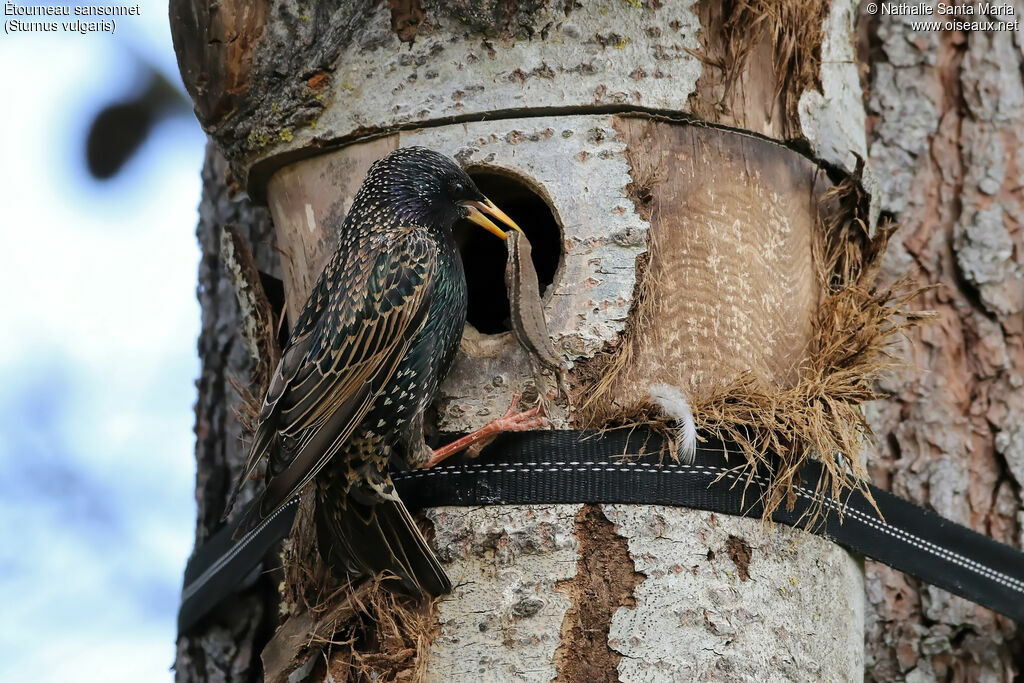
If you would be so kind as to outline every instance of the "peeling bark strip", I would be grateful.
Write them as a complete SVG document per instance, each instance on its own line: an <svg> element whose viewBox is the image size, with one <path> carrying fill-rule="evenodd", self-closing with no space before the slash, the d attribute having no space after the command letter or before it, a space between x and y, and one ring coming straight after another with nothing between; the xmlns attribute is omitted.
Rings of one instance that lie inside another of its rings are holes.
<svg viewBox="0 0 1024 683"><path fill-rule="evenodd" d="M273 311L262 285L259 272L254 262L251 248L236 226L230 225L223 228L220 241L220 256L237 298L242 335L246 343L253 366L248 379L260 394L264 391L280 358L280 350L278 346Z"/></svg>
<svg viewBox="0 0 1024 683"><path fill-rule="evenodd" d="M830 4L825 0L813 0L802 2L780 2L774 0L703 0L695 5L701 27L701 48L695 52L705 66L690 101L694 113L704 119L745 129L757 130L767 122L774 138L801 137L798 103L805 90L821 90L821 49L823 26Z"/></svg>
<svg viewBox="0 0 1024 683"><path fill-rule="evenodd" d="M576 576L571 580L562 582L558 588L569 596L571 604L562 624L561 644L555 654L556 682L564 683L579 681L609 682L618 681L617 666L622 656L608 645L608 636L613 614L620 607L631 608L635 606L634 590L643 580L643 575L635 571L626 540L616 533L614 524L603 514L599 505L587 504L576 515L575 535L579 543L579 557Z"/></svg>
<svg viewBox="0 0 1024 683"><path fill-rule="evenodd" d="M512 330L520 345L530 356L538 386L543 386L539 374L540 367L546 367L554 373L559 393L568 400L570 395L566 380L567 363L560 358L552 343L539 291L538 277L531 258L532 248L523 233L512 231L507 234L506 246L508 251L505 273L505 281L510 303L510 322ZM542 390L539 395L545 396Z"/></svg>

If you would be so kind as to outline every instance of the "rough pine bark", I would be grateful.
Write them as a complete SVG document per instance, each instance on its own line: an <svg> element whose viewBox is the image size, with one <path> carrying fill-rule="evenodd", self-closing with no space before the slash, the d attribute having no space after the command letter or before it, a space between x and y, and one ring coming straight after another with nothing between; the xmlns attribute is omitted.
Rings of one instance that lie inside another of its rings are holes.
<svg viewBox="0 0 1024 683"><path fill-rule="evenodd" d="M249 354L241 336L236 297L219 257L220 232L224 225L234 224L252 247L258 269L275 276L280 269L273 229L267 210L232 197L227 164L213 144L209 144L202 173L203 189L196 232L201 252L197 292L201 310L201 331L197 346L202 368L197 383L196 421L197 511L196 548L217 529L230 485L246 458L241 425L235 412L241 401L229 378L238 378L244 386L250 370ZM274 626L277 601L276 586L261 578L198 625L192 634L179 638L175 669L176 681L194 683L253 683L262 680L259 652Z"/></svg>
<svg viewBox="0 0 1024 683"><path fill-rule="evenodd" d="M1024 97L1021 35L1014 31L913 32L910 17L863 16L861 31L861 61L867 64L870 160L881 185L881 207L902 225L887 254L886 275L891 281L910 271L916 283L937 285L919 305L939 312L938 322L915 331L903 349L909 369L890 383L895 398L872 407L871 416L881 453L872 468L875 483L1003 542L1020 547L1024 525L1021 488L1024 483L1024 259ZM868 613L866 679L876 681L1010 681L1024 669L1021 634L1010 620L874 562L867 563ZM1019 19L1024 3L1016 2L1014 19Z"/></svg>

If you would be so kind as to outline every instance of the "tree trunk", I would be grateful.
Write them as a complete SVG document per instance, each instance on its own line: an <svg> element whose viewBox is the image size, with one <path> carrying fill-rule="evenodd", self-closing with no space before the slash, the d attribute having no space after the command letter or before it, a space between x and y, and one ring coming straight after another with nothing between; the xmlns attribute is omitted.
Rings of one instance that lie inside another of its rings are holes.
<svg viewBox="0 0 1024 683"><path fill-rule="evenodd" d="M1003 542L1021 547L1023 522L1024 451L1020 446L1024 421L1024 316L1024 214L1021 191L1024 163L1024 96L1020 31L912 32L910 17L867 16L862 27L863 58L870 64L869 108L872 143L869 157L881 185L881 205L902 224L887 255L886 275L891 281L910 271L920 284L937 284L920 306L939 311L939 321L914 333L904 348L910 369L888 386L896 397L873 407L871 414L881 453L872 470L875 483ZM866 636L869 680L1011 681L1024 667L1024 647L1012 621L879 564L868 562L869 627ZM1017 1L1015 19L1019 19L1024 5Z"/></svg>
<svg viewBox="0 0 1024 683"><path fill-rule="evenodd" d="M203 187L197 235L201 250L197 292L202 313L198 351L202 364L195 413L197 475L196 494L198 513L196 536L197 548L218 527L230 485L247 458L242 442L243 430L236 413L241 402L231 380L247 383L251 361L243 338L235 293L224 271L219 252L221 230L227 225L236 225L252 247L257 267L271 276L280 273L274 233L268 212L232 195L228 166L221 154L210 143L202 173ZM175 669L177 681L233 682L260 681L259 649L274 627L277 599L276 587L265 577L228 602L191 634L179 638Z"/></svg>
<svg viewBox="0 0 1024 683"><path fill-rule="evenodd" d="M199 543L216 524L228 484L244 460L228 375L249 372L233 297L216 256L219 227L234 222L253 243L259 270L282 279L289 312L297 311L334 243L336 226L369 163L397 146L423 144L451 154L472 170L513 177L553 209L560 260L544 305L558 348L578 363L572 381L582 387L587 359L617 343L630 324L638 276L659 272L666 306L623 380L620 396L636 400L653 381L670 381L694 392L746 368L787 387L802 353L817 296L811 250L826 167L853 171L856 154L866 158L865 119L853 46L855 3L573 2L387 3L371 9L341 0L315 5L175 0L170 9L181 69L201 121L228 160L210 152L199 228L203 322L197 427ZM485 675L525 680L858 679L864 667L862 569L847 553L820 538L739 518L658 506L556 505L428 510L439 555L460 588L439 603L425 664L429 680L478 680ZM897 19L866 24L874 135L870 165L883 180L883 207L909 223L888 268L895 275L917 261L925 281L951 283L927 302L945 315L911 347L918 366L942 370L894 386L900 397L872 412L885 451L875 465L875 480L1003 540L1018 542L1024 457L1014 450L1013 429L1024 409L1013 389L1021 362L1020 242L1016 138L1002 129L1020 118L1020 57L1008 32L910 42ZM1009 622L928 588L921 600L914 582L871 564L867 673L880 681L914 675L1009 676L1014 667ZM178 677L182 681L258 680L258 656L276 617L275 588L263 580L179 642ZM480 334L468 326L462 352L437 404L437 426L450 431L477 427L504 410L512 393L532 378L527 359L508 334ZM228 164L240 184L274 214L228 198ZM739 130L721 131L680 124L680 113ZM553 412L556 427L575 426L576 415L562 407ZM648 251L660 239L661 262ZM742 132L790 143L787 148Z"/></svg>

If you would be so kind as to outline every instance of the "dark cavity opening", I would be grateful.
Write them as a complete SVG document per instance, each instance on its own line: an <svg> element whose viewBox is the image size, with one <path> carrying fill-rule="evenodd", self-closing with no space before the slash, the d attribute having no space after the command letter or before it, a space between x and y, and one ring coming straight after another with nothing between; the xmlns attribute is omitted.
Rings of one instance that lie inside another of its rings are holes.
<svg viewBox="0 0 1024 683"><path fill-rule="evenodd" d="M468 287L468 322L482 334L497 334L510 330L510 307L504 280L504 275L507 253L504 242L478 226L467 221L460 221L455 227L455 236L463 259ZM538 275L541 296L553 281L561 256L561 232L553 214L545 201L527 185L513 177L489 172L469 172L479 189L520 226L528 239L532 249L532 260Z"/></svg>
<svg viewBox="0 0 1024 683"><path fill-rule="evenodd" d="M260 270L259 275L264 292L271 307L274 325L281 324L277 332L277 340L280 348L284 349L289 339L291 327L289 319L292 316L286 315L282 319L285 303L285 294L283 281Z"/></svg>

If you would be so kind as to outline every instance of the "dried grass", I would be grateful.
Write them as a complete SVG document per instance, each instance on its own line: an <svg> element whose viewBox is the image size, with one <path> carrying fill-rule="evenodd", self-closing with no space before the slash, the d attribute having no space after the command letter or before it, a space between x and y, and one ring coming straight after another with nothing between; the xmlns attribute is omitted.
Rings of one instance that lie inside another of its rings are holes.
<svg viewBox="0 0 1024 683"><path fill-rule="evenodd" d="M327 673L336 681L418 681L424 678L428 650L437 632L436 601L425 601L392 592L394 575L382 574L372 579L351 583L329 582L318 595L319 602L306 605L287 617L263 651L264 669L269 683L283 683L295 671L307 664L312 655L323 659L305 680L327 680Z"/></svg>
<svg viewBox="0 0 1024 683"><path fill-rule="evenodd" d="M239 404L233 407L233 412L240 425L243 434L252 435L258 423L258 417L263 400L256 394L261 390L259 386L251 382L244 382L234 375L227 375L227 380L229 385L239 397ZM255 386L256 391L252 390Z"/></svg>
<svg viewBox="0 0 1024 683"><path fill-rule="evenodd" d="M314 621L306 647L293 653L294 660L288 671L304 662L310 648L318 648L324 653L324 667L337 681L417 681L422 679L427 660L426 655L438 627L435 615L436 601L426 601L393 592L393 576L386 574L353 582L339 582L317 551L313 496L308 492L301 502L291 534L282 551L284 579L280 588L282 618Z"/></svg>

